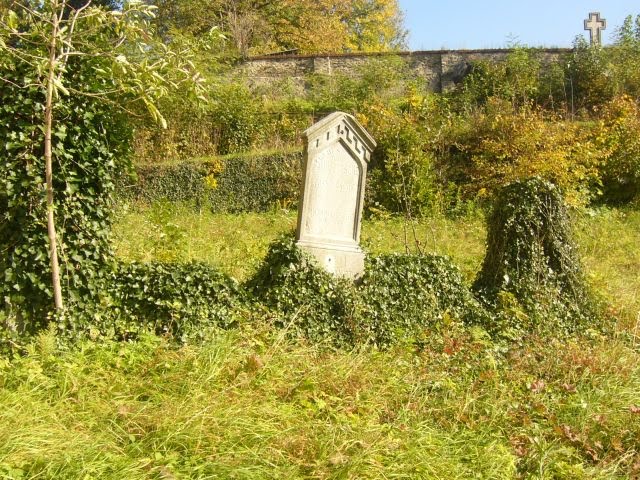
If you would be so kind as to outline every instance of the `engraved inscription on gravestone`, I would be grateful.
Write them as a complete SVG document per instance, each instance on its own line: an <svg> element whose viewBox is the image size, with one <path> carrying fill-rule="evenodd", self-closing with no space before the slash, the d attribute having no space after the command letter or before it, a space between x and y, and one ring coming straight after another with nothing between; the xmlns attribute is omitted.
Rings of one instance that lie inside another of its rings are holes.
<svg viewBox="0 0 640 480"><path fill-rule="evenodd" d="M360 230L367 166L376 142L353 117L341 112L336 112L320 121L305 132L305 157L303 189L299 209L297 236L297 244L312 255L328 271L337 275L355 279L362 275L364 268L364 254L359 246Z"/></svg>

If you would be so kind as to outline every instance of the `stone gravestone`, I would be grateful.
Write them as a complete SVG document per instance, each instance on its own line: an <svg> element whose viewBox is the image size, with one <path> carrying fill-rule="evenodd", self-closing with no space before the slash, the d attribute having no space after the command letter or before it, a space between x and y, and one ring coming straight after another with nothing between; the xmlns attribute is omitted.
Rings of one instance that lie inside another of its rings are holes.
<svg viewBox="0 0 640 480"><path fill-rule="evenodd" d="M304 178L298 216L297 245L312 255L324 269L335 275L355 279L359 278L364 272L364 254L359 245L367 166L376 142L352 116L341 112L336 112L323 119L304 132L305 148L303 171Z"/></svg>

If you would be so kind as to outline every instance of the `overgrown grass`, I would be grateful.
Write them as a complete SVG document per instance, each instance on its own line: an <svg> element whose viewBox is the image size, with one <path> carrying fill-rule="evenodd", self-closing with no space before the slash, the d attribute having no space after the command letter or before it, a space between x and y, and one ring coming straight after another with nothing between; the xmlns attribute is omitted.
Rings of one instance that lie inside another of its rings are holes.
<svg viewBox="0 0 640 480"><path fill-rule="evenodd" d="M296 228L296 211L280 211L264 214L218 215L205 211L198 213L187 207L168 204L157 204L151 207L133 208L123 213L115 227L116 253L125 260L147 261L152 260L179 261L199 260L212 263L239 280L244 280L253 272L266 253L269 244L280 234ZM590 282L605 295L624 320L625 328L635 329L640 318L640 211L599 210L591 213L575 213L575 231L581 254ZM384 219L364 220L362 230L362 243L365 249L376 254L422 250L450 256L462 270L467 281L471 283L481 265L486 235L484 220L480 215L453 220L441 217L427 218L411 223L396 217Z"/></svg>
<svg viewBox="0 0 640 480"><path fill-rule="evenodd" d="M427 479L489 479L532 478L613 479L632 478L640 472L640 421L637 411L640 388L640 354L621 342L598 339L563 344L544 342L513 350L507 358L494 352L491 344L455 325L430 338L428 346L419 351L401 347L389 352L370 351L333 352L286 340L270 329L254 325L250 329L223 333L200 347L175 348L158 337L149 336L134 344L83 344L76 352L59 352L46 334L32 346L29 356L3 363L0 372L0 478L219 479L357 479L404 478Z"/></svg>
<svg viewBox="0 0 640 480"><path fill-rule="evenodd" d="M621 311L622 327L614 338L589 333L560 341L549 338L530 338L522 344L497 346L481 330L450 322L426 332L419 345L397 345L387 352L365 347L348 352L288 339L287 332L274 330L262 310L244 311L240 329L217 333L202 344L179 348L167 340L148 334L135 343L86 342L69 350L61 350L52 334L46 332L30 345L26 356L0 359L0 479L382 479L635 479L640 477L640 342L637 337L640 279L640 212L601 211L577 218L576 232L591 281ZM205 260L241 279L248 277L264 255L270 242L279 234L295 227L295 212L235 216L193 212L185 208L159 205L122 214L116 228L116 250L122 260ZM417 238L423 250L449 254L461 266L469 283L481 264L485 233L481 218L426 219L405 230L401 219L367 220L363 227L364 244L371 252L382 253L415 248Z"/></svg>
<svg viewBox="0 0 640 480"><path fill-rule="evenodd" d="M149 207L133 207L123 212L114 228L116 253L121 259L133 261L148 261L152 260L175 261L199 260L212 263L239 280L243 280L251 274L265 254L270 243L280 235L295 229L297 216L295 211L280 210L265 214L248 213L235 215L213 214L207 211L195 212L191 207L159 202ZM460 266L470 280L480 265L484 251L485 228L480 217L451 220L443 217L427 218L417 222L407 223L397 216L385 219L364 220L362 230L362 244L365 249L376 254L422 250L451 256Z"/></svg>
<svg viewBox="0 0 640 480"><path fill-rule="evenodd" d="M585 215L579 219L577 233L583 259L591 281L596 288L606 294L610 302L623 323L623 327L634 330L636 335L640 334L640 211L601 210L592 215Z"/></svg>

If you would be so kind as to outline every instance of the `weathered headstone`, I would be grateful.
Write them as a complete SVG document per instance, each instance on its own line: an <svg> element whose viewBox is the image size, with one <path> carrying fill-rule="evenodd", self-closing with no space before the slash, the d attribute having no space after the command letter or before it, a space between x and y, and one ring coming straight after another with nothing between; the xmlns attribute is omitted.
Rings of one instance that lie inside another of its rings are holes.
<svg viewBox="0 0 640 480"><path fill-rule="evenodd" d="M297 235L297 244L313 256L325 270L338 276L356 279L362 275L364 270L364 254L359 245L367 168L376 142L352 116L341 112L336 112L323 119L305 131L305 155L303 188L299 208Z"/></svg>
<svg viewBox="0 0 640 480"><path fill-rule="evenodd" d="M602 45L602 30L606 30L606 20L600 18L600 12L592 12L588 14L590 19L584 20L584 29L590 31L590 41L591 45Z"/></svg>

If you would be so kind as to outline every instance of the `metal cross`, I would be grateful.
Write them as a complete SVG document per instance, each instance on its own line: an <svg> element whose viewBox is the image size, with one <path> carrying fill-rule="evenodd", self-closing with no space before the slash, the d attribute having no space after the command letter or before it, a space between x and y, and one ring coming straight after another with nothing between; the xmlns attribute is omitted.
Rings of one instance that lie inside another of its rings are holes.
<svg viewBox="0 0 640 480"><path fill-rule="evenodd" d="M606 20L600 18L600 12L590 12L589 15L589 19L584 21L584 29L590 31L590 39L591 45L602 45L602 30L606 30Z"/></svg>

